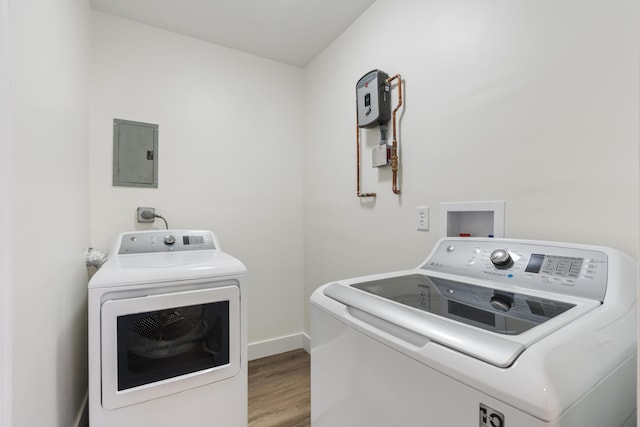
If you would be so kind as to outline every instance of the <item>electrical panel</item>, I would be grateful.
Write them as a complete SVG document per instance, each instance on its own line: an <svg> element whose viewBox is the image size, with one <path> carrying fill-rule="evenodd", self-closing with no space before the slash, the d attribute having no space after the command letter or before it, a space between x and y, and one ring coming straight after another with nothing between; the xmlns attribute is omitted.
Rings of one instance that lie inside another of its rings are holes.
<svg viewBox="0 0 640 427"><path fill-rule="evenodd" d="M114 119L113 149L113 186L120 186L137 187L158 188L158 125L118 119Z"/></svg>
<svg viewBox="0 0 640 427"><path fill-rule="evenodd" d="M359 128L371 128L388 122L391 117L390 87L388 81L389 75L382 71L378 70L372 70L361 78L358 82L356 87L357 103L357 120Z"/></svg>

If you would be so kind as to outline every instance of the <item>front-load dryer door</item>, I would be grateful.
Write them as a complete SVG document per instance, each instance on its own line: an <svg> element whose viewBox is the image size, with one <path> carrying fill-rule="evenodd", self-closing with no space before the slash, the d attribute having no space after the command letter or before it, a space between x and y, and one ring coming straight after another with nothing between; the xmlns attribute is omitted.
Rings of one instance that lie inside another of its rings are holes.
<svg viewBox="0 0 640 427"><path fill-rule="evenodd" d="M179 392L235 376L240 371L240 293L238 287L233 285L213 288L103 301L101 308L101 365L102 406L107 409L115 409Z"/></svg>

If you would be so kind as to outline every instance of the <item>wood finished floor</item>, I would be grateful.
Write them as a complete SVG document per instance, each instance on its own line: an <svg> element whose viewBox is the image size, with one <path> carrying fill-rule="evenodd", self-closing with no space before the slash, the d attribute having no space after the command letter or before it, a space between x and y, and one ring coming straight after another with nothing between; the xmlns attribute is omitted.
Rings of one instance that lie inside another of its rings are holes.
<svg viewBox="0 0 640 427"><path fill-rule="evenodd" d="M248 365L248 397L249 427L310 427L310 356L305 350L300 349L252 361Z"/></svg>

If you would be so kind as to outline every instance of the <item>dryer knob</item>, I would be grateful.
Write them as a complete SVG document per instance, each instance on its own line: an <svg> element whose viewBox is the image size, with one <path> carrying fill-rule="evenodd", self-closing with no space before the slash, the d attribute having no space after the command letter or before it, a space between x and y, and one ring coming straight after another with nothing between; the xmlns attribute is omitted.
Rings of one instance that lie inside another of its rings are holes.
<svg viewBox="0 0 640 427"><path fill-rule="evenodd" d="M513 265L513 260L509 252L505 249L495 249L490 255L490 260L495 267L499 269L507 269Z"/></svg>
<svg viewBox="0 0 640 427"><path fill-rule="evenodd" d="M174 236L172 235L166 235L164 239L164 243L167 245L173 245L175 242L176 241Z"/></svg>

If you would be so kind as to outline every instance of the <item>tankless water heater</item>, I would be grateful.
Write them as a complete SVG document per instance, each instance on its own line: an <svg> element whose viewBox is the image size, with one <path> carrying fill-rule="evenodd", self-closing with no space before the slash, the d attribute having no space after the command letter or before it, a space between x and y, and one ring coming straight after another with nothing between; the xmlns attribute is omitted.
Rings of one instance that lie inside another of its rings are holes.
<svg viewBox="0 0 640 427"><path fill-rule="evenodd" d="M361 128L368 128L387 123L391 119L390 86L387 80L390 76L386 73L379 70L372 70L365 75L358 81L356 89L357 101L357 114L358 126Z"/></svg>

